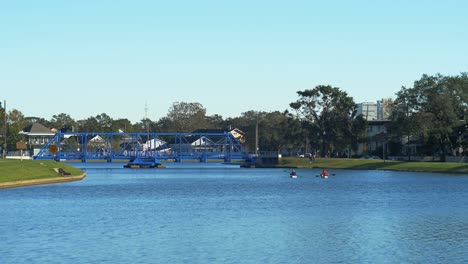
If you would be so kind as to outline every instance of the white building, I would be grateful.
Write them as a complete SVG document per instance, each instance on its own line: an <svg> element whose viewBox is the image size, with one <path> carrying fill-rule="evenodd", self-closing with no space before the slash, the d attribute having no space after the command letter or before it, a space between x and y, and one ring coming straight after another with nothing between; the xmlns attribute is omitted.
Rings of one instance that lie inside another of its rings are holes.
<svg viewBox="0 0 468 264"><path fill-rule="evenodd" d="M359 103L358 106L358 114L362 114L365 119L369 121L376 120L388 120L390 116L391 112L392 109L391 109L393 101L391 98L385 98L381 100L379 100L376 102L367 102Z"/></svg>
<svg viewBox="0 0 468 264"><path fill-rule="evenodd" d="M33 156L38 154L42 147L47 144L50 139L55 135L55 132L51 129L46 127L39 123L35 123L26 127L20 132L18 133L26 135L28 138L27 144L28 148L32 153L31 153Z"/></svg>
<svg viewBox="0 0 468 264"><path fill-rule="evenodd" d="M358 114L362 114L365 120L377 120L378 118L378 108L377 103L369 102L358 103Z"/></svg>
<svg viewBox="0 0 468 264"><path fill-rule="evenodd" d="M388 120L390 117L392 111L393 99L389 98L383 98L382 100L378 101L377 102L377 111L378 109L377 116L377 120Z"/></svg>

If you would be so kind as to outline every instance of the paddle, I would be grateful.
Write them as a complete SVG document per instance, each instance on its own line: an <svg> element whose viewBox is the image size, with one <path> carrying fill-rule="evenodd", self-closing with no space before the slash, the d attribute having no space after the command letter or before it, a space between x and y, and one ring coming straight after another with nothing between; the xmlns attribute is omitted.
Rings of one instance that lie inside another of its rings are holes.
<svg viewBox="0 0 468 264"><path fill-rule="evenodd" d="M332 176L336 176L336 174L334 172L333 174L329 174ZM315 175L315 177L322 177L320 174L319 175Z"/></svg>

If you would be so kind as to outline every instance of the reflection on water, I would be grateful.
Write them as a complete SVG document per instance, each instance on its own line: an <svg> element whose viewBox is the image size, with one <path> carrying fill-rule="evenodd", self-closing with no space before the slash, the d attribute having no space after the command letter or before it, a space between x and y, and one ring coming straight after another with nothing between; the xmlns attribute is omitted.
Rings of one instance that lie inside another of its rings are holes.
<svg viewBox="0 0 468 264"><path fill-rule="evenodd" d="M468 242L468 176L393 172L337 170L328 180L317 177L319 170L297 170L299 179L290 179L288 171L281 169L243 169L230 166L193 164L188 167L142 170L122 169L120 165L108 170L96 164L87 167L88 177L81 182L0 190L0 263L317 263L467 263Z"/></svg>

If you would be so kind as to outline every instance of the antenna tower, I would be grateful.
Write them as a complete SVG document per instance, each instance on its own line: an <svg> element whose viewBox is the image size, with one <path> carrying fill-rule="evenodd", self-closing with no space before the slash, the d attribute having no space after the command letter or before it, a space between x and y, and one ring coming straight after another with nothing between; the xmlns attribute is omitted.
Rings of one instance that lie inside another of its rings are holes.
<svg viewBox="0 0 468 264"><path fill-rule="evenodd" d="M145 124L147 131L147 133L149 133L149 129L148 116L147 118L148 114L148 105L146 100L145 103Z"/></svg>

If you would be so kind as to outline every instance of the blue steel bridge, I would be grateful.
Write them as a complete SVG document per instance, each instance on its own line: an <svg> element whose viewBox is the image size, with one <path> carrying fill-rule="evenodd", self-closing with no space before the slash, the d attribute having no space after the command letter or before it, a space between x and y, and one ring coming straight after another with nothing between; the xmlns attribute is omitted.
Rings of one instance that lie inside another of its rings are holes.
<svg viewBox="0 0 468 264"><path fill-rule="evenodd" d="M252 163L254 157L247 151L239 140L229 132L217 133L112 133L86 132L57 132L40 151L34 158L37 160L49 160L54 159L60 161L65 161L76 160L84 162L95 160L103 160L108 162L119 161L131 161L138 159L151 160L158 164L162 161L173 161L177 162L190 161L197 161L204 162L211 161L230 162L240 160L246 163Z"/></svg>

